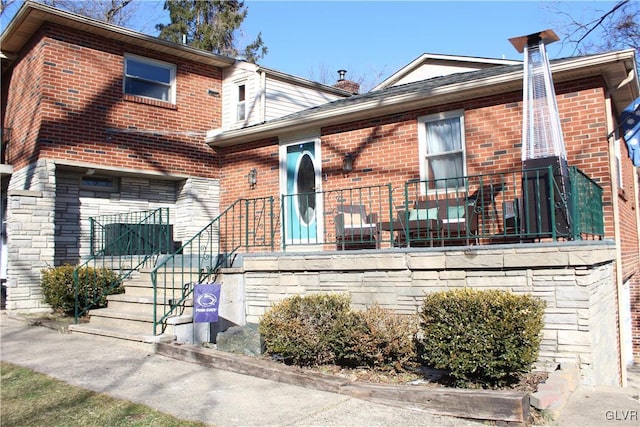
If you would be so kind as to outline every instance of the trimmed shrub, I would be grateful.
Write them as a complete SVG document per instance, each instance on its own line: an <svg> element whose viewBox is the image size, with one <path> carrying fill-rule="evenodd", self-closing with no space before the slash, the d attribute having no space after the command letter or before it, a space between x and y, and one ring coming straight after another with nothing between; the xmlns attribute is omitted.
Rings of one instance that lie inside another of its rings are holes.
<svg viewBox="0 0 640 427"><path fill-rule="evenodd" d="M346 356L345 365L366 366L376 369L401 372L410 364L416 364L416 354L414 342L418 327L418 318L414 315L403 315L378 306L374 306L364 311L355 313L357 317L357 321L350 333L348 351Z"/></svg>
<svg viewBox="0 0 640 427"><path fill-rule="evenodd" d="M538 357L543 321L545 302L530 295L517 295L505 291L465 289L439 292L426 295L420 313L420 336L417 342L419 359L428 367L447 370L459 386L469 386L473 383L483 386L501 386L515 381L520 373L529 372Z"/></svg>
<svg viewBox="0 0 640 427"><path fill-rule="evenodd" d="M118 277L113 271L105 268L97 269L90 267L84 267L78 270L79 287L78 300L80 308L103 308L107 306L107 296L111 294L117 294L125 292ZM42 270L41 284L45 302L51 305L54 310L69 315L75 315L75 283L73 274L76 267L67 264Z"/></svg>
<svg viewBox="0 0 640 427"><path fill-rule="evenodd" d="M352 328L356 318L350 310L350 296L343 294L319 294L315 295L290 297L273 306L262 318L259 324L259 332L264 338L266 353L282 358L285 363L301 366L314 366L324 364L334 363L345 358L344 352L347 346L348 331Z"/></svg>

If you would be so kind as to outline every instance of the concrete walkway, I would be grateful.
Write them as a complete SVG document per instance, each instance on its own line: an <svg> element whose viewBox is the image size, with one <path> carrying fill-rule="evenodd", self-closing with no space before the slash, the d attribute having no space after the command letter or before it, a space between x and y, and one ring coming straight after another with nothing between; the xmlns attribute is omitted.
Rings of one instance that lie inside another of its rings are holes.
<svg viewBox="0 0 640 427"><path fill-rule="evenodd" d="M423 412L374 403L347 396L313 390L183 362L154 354L152 346L80 334L61 333L44 327L31 326L2 312L0 316L0 360L33 369L74 385L152 407L181 419L200 421L216 427L235 426L404 426L457 426L480 427L482 423L454 418L435 416Z"/></svg>
<svg viewBox="0 0 640 427"><path fill-rule="evenodd" d="M374 403L347 396L303 388L202 366L157 355L149 344L140 344L88 335L63 333L39 326L29 326L25 321L2 312L0 316L0 360L33 369L74 385L149 406L182 419L200 421L216 427L235 426L439 426L479 427L486 424L474 421L432 415L421 411ZM556 420L548 421L545 425L563 427L640 426L640 370L637 366L628 370L629 386L625 388L603 387L580 387L574 392Z"/></svg>
<svg viewBox="0 0 640 427"><path fill-rule="evenodd" d="M626 388L601 386L597 387L581 386L571 395L566 405L561 409L559 417L547 424L551 426L582 427L604 427L608 426L623 427L640 427L640 365L636 364L627 369L628 384Z"/></svg>

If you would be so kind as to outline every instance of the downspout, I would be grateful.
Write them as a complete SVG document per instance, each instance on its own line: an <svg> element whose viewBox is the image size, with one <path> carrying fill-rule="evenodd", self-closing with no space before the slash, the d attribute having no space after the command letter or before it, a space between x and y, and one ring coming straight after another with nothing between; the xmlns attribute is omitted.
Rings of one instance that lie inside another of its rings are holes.
<svg viewBox="0 0 640 427"><path fill-rule="evenodd" d="M607 126L607 133L609 160L609 168L611 172L611 191L615 240L616 244L616 294L618 307L617 310L618 315L617 324L618 328L620 380L622 388L627 386L627 378L625 356L626 353L624 332L622 323L622 313L624 308L622 302L623 282L622 261L620 233L620 217L618 201L618 174L616 173L617 167L615 153L616 128L613 121L613 111L611 99L611 94L613 90L618 90L630 82L635 78L635 71L631 70L626 78L619 83L614 89L609 89L605 95L605 103Z"/></svg>

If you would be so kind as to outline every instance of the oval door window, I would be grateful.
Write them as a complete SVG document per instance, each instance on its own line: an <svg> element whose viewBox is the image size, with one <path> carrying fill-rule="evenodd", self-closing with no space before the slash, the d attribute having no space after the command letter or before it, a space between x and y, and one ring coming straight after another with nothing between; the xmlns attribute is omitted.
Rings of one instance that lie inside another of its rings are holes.
<svg viewBox="0 0 640 427"><path fill-rule="evenodd" d="M298 169L296 182L298 195L298 213L302 222L308 225L314 220L316 206L315 183L315 170L312 158L308 152L305 152L301 157Z"/></svg>

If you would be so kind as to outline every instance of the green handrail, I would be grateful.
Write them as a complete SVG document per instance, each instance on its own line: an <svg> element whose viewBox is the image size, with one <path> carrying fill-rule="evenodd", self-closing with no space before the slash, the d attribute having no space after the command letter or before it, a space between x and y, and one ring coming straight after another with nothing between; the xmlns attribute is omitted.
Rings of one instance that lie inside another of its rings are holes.
<svg viewBox="0 0 640 427"><path fill-rule="evenodd" d="M156 265L150 273L154 291L153 310L153 335L159 335L159 326L164 328L169 317L180 314L184 310L186 301L191 295L196 284L217 280L220 268L230 264L233 258L240 249L265 248L274 250L273 197L251 199L238 199L218 216L211 221L173 253L169 254Z"/></svg>
<svg viewBox="0 0 640 427"><path fill-rule="evenodd" d="M98 306L108 295L117 291L123 281L153 257L163 253L171 252L171 238L169 218L169 208L159 208L154 210L103 216L90 219L91 237L90 241L91 255L86 261L74 269L75 307L74 311L75 323L89 310ZM99 274L108 270L109 274Z"/></svg>

